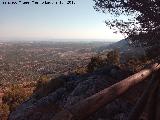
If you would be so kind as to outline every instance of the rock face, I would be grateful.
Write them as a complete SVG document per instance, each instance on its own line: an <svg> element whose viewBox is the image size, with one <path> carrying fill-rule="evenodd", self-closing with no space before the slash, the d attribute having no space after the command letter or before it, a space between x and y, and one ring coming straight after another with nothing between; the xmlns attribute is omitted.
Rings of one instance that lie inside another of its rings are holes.
<svg viewBox="0 0 160 120"><path fill-rule="evenodd" d="M55 114L56 114L62 110L62 109L67 108L72 105L87 97L92 95L109 86L127 77L120 69L115 69L115 67L113 66L105 66L105 67L98 70L92 73L79 76L75 75L69 75L64 78L65 80L64 85L63 85L59 88L53 92L52 92L46 96L43 97L38 99L33 96L22 104L14 111L10 114L9 119L10 120L51 120ZM132 105L121 99L118 99L109 104L110 105L105 106L99 110L93 115L88 118L88 120L126 120L129 113L132 107Z"/></svg>

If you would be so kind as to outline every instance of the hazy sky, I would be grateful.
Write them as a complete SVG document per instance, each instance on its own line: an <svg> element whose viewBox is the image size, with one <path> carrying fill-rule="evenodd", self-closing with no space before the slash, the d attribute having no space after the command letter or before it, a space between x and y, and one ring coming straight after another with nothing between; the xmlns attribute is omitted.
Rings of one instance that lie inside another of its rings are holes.
<svg viewBox="0 0 160 120"><path fill-rule="evenodd" d="M37 5L33 4L33 3L29 5L23 5L16 0L1 0L0 3L0 38L3 39L23 39L21 40L28 39L57 39L55 38L62 39L98 39L115 40L119 40L123 38L123 36L119 34L113 34L113 31L106 27L104 22L109 16L105 14L97 12L93 9L94 2L91 0L74 0L75 4L74 5L70 4L65 4L66 0L61 0L64 4L62 5L56 5L55 2L59 2L59 0L47 0L53 2L54 2L54 4L48 5L41 4L43 0L38 0L36 1L40 3ZM14 1L19 3L17 4L19 5L4 5L3 6L2 1ZM22 0L23 3L26 0ZM27 0L30 2L33 0Z"/></svg>

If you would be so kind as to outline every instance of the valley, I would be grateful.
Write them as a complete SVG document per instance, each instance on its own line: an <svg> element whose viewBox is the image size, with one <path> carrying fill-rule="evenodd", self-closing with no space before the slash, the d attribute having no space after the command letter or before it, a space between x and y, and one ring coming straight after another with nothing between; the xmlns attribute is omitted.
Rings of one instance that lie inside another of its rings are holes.
<svg viewBox="0 0 160 120"><path fill-rule="evenodd" d="M55 76L64 73L68 74L67 73L77 68L84 66L86 66L90 60L90 58L96 54L96 53L93 49L100 46L109 44L110 43L98 42L90 42L86 43L80 42L54 42L50 41L46 42L45 41L39 42L24 42L20 41L22 42L1 42L0 45L0 85L18 83L33 81L37 81L40 76L43 75Z"/></svg>

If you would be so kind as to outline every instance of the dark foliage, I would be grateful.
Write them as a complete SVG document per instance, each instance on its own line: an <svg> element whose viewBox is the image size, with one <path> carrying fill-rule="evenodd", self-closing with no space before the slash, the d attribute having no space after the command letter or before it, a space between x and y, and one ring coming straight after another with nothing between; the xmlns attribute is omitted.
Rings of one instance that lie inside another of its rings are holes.
<svg viewBox="0 0 160 120"><path fill-rule="evenodd" d="M114 19L107 19L106 24L112 28L118 28L119 31L128 37L128 41L129 40L135 45L139 45L143 46L146 50L149 56L154 59L159 58L160 52L160 40L159 42L160 36L160 1L158 0L94 0L95 4L94 8L98 11L102 11L105 13L109 13L114 16Z"/></svg>
<svg viewBox="0 0 160 120"><path fill-rule="evenodd" d="M93 57L92 57L90 62L87 66L88 72L92 72L98 68L103 66L105 63L105 62L101 57L97 56Z"/></svg>

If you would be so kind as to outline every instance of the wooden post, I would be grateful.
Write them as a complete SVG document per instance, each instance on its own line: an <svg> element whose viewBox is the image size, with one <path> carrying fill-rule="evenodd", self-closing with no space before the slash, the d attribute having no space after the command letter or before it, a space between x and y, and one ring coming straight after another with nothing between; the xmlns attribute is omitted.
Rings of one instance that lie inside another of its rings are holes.
<svg viewBox="0 0 160 120"><path fill-rule="evenodd" d="M156 120L160 120L160 85L159 85L157 99L156 98L157 103L156 101L157 104L156 111ZM160 78L159 79L160 81Z"/></svg>
<svg viewBox="0 0 160 120"><path fill-rule="evenodd" d="M155 91L155 89L156 89L159 82L157 79L154 78L156 78L155 73L152 77L152 78L149 82L147 87L144 91L142 95L138 101L137 102L135 106L131 112L129 116L128 120L138 120L141 115L142 114L144 110L147 105L147 103L150 97L154 97L152 95L153 91ZM151 120L150 118L149 120Z"/></svg>
<svg viewBox="0 0 160 120"><path fill-rule="evenodd" d="M68 115L69 114L73 115L72 116L70 119L66 119L60 116L61 113L62 116L62 113L65 114L65 111L60 113L56 115L52 120L57 120L57 115L58 116L60 117L58 120L83 120L87 118L92 114L98 110L102 107L114 100L125 93L131 88L144 80L150 76L153 72L158 70L160 67L160 65L156 63L157 64L152 65L150 68L146 69L143 70L121 81L115 84L110 87L103 90L85 99L74 105L69 108L68 108L67 112L69 111Z"/></svg>
<svg viewBox="0 0 160 120"><path fill-rule="evenodd" d="M153 86L151 89L151 93L149 97L148 106L147 112L148 114L148 120L156 120L156 116L158 116L155 114L159 114L158 108L158 104L159 100L158 100L160 85L159 87L160 81L160 71L158 71L159 73L158 72L155 79L157 82L156 86Z"/></svg>

